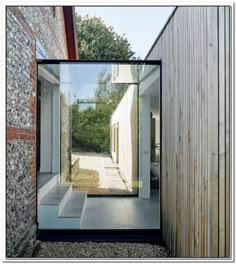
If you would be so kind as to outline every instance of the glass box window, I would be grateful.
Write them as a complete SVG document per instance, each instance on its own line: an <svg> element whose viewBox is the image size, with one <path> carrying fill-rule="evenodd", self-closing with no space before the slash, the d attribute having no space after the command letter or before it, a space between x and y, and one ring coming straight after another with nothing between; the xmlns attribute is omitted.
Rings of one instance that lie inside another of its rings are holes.
<svg viewBox="0 0 236 264"><path fill-rule="evenodd" d="M160 102L160 67L158 63L112 62L62 62L53 64L46 61L38 64L38 143L38 195L38 212L39 228L46 229L158 229L160 225L159 201L160 163Z"/></svg>

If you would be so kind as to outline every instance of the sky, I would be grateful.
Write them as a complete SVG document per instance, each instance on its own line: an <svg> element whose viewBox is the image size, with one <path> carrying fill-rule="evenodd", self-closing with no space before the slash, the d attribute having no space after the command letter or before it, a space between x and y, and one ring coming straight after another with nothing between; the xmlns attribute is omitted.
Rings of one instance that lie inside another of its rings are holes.
<svg viewBox="0 0 236 264"><path fill-rule="evenodd" d="M122 36L124 33L128 40L131 45L133 51L136 52L136 57L145 58L152 45L166 22L169 16L173 12L174 7L112 7L81 7L75 7L75 12L85 17L85 15L101 17L104 21L107 26L112 26L115 32Z"/></svg>
<svg viewBox="0 0 236 264"><path fill-rule="evenodd" d="M112 66L120 63L116 63L106 62L108 63L100 62L93 63L89 62L63 62L55 66L60 66L60 91L67 96L68 101L74 102L78 99L83 100L87 100L94 101L95 93L98 87L98 78L102 71L108 74L112 74ZM149 72L157 66L155 65L151 65L145 62L144 71L144 75L139 75L140 79ZM129 78L129 71L126 76L122 75L121 79L118 80L118 83L129 83L134 81ZM126 63L122 66L126 67L131 64ZM132 65L137 67L137 63ZM113 78L109 81L112 82Z"/></svg>
<svg viewBox="0 0 236 264"><path fill-rule="evenodd" d="M107 26L112 26L115 32L121 35L125 34L136 56L144 59L161 30L175 7L90 7L83 7L75 7L75 12L83 16L87 15L101 17ZM69 67L67 72L69 72L68 80L66 79L62 80L62 84L66 91L70 86L71 97L72 101L79 97L80 99L93 98L97 84L97 77L100 71L105 68L108 72L110 70L104 64L94 65L85 65L71 64L64 67Z"/></svg>
<svg viewBox="0 0 236 264"><path fill-rule="evenodd" d="M65 91L70 91L71 97L72 102L77 98L84 99L88 99L94 97L97 86L97 80L99 75L101 71L105 70L107 73L111 73L111 64L105 63L98 63L94 64L88 63L84 63L82 64L77 62L73 63L62 63L61 66L60 84L62 89Z"/></svg>

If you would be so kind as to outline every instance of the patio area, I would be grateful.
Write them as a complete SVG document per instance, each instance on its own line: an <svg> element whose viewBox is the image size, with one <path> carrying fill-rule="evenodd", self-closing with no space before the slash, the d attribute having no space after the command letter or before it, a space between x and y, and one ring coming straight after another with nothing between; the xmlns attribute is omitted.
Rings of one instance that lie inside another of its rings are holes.
<svg viewBox="0 0 236 264"><path fill-rule="evenodd" d="M160 229L160 207L159 190L152 190L150 199L141 199L137 197L99 197L101 198L88 197L85 209L84 216L82 223L81 229Z"/></svg>
<svg viewBox="0 0 236 264"><path fill-rule="evenodd" d="M132 192L128 189L124 178L122 178L120 174L118 165L114 163L109 155L99 153L91 152L83 152L73 151L72 157L72 161L79 158L79 169L77 173L72 176L72 181L73 189L80 191L85 191L89 194L132 194Z"/></svg>

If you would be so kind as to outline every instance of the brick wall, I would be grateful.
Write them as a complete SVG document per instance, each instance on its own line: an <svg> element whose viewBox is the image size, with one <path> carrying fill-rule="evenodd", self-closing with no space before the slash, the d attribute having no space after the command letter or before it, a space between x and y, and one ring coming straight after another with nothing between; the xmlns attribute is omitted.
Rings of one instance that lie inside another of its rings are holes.
<svg viewBox="0 0 236 264"><path fill-rule="evenodd" d="M67 59L67 50L62 7L7 7L7 55L6 59L7 69L7 220L7 256L12 257L30 254L30 250L35 243L36 227L36 88L37 82L35 42L37 37L42 44L48 54L50 59ZM24 250L27 249L28 253Z"/></svg>

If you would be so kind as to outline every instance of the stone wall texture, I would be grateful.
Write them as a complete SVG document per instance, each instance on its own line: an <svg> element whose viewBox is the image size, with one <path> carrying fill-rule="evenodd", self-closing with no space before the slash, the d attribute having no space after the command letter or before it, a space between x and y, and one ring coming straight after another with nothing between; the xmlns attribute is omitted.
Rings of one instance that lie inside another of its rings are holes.
<svg viewBox="0 0 236 264"><path fill-rule="evenodd" d="M40 41L47 53L50 59L67 59L67 51L63 12L62 7L7 7L7 30L6 34L7 42L7 53L6 57L7 75L7 195L6 199L7 205L7 244L6 251L7 257L14 257L21 256L27 252L34 246L36 233L36 159L36 88L37 80L35 50L35 46L36 38Z"/></svg>

